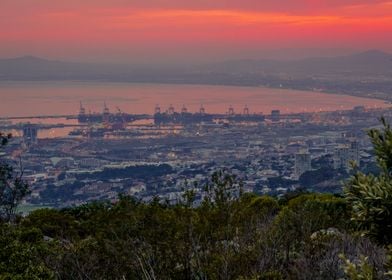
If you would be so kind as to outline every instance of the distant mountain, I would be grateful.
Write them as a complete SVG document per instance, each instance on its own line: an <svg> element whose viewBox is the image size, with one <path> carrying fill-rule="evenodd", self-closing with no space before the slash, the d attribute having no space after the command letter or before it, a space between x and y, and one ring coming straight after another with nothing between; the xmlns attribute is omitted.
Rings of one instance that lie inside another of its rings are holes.
<svg viewBox="0 0 392 280"><path fill-rule="evenodd" d="M310 58L305 59L288 61L268 60L235 60L212 64L204 66L204 71L210 71L224 73L239 73L243 74L247 73L256 74L286 74L296 76L329 75L347 74L354 75L383 75L392 76L392 54L387 53L376 50L370 50L368 51L347 56Z"/></svg>
<svg viewBox="0 0 392 280"><path fill-rule="evenodd" d="M371 77L378 77L392 79L392 54L374 50L340 57L320 57L289 61L269 60L254 60L250 59L240 60L233 60L199 66L179 68L158 68L123 65L77 63L49 60L30 56L26 56L8 59L0 59L0 80L84 80L122 82L149 82L184 83L231 84L233 76L237 78L236 83L240 84L252 77L252 83L257 83L258 77L288 77L301 79L318 76L336 79Z"/></svg>
<svg viewBox="0 0 392 280"><path fill-rule="evenodd" d="M391 60L392 56L392 54L391 54L377 50L368 50L368 51L348 56L356 60L365 61L370 61L368 60L375 61L380 61Z"/></svg>
<svg viewBox="0 0 392 280"><path fill-rule="evenodd" d="M91 67L82 64L48 60L31 56L20 57L7 59L0 59L0 79L21 80L47 79L49 80L58 78L75 77L82 75L87 71L91 71Z"/></svg>
<svg viewBox="0 0 392 280"><path fill-rule="evenodd" d="M0 59L0 80L94 80L121 81L131 79L134 77L144 77L153 73L154 71L150 69L146 69L142 67L133 67L126 65L98 64L88 63L79 63L50 60L45 59L32 56L25 56L21 57L6 59Z"/></svg>
<svg viewBox="0 0 392 280"><path fill-rule="evenodd" d="M356 54L345 56L329 58L309 59L296 62L294 65L296 64L304 71L310 71L314 73L345 73L379 75L387 74L388 75L392 74L392 55L384 52L373 50L368 51Z"/></svg>

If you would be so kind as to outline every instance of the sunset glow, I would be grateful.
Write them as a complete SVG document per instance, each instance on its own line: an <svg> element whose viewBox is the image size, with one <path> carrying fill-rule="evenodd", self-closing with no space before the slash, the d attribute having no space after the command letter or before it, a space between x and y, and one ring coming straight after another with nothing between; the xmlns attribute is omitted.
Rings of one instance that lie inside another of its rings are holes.
<svg viewBox="0 0 392 280"><path fill-rule="evenodd" d="M236 1L196 1L200 4L183 4L189 1L171 1L170 5L162 1L147 1L143 4L132 1L59 1L42 0L38 1L16 0L5 0L0 3L0 56L5 57L29 54L60 58L81 58L97 60L105 53L107 58L115 60L133 60L158 59L164 56L169 59L218 58L236 56L258 55L262 56L264 51L273 49L302 48L370 49L375 48L387 51L392 51L392 1L299 1L275 4L271 1L247 1L241 4Z"/></svg>

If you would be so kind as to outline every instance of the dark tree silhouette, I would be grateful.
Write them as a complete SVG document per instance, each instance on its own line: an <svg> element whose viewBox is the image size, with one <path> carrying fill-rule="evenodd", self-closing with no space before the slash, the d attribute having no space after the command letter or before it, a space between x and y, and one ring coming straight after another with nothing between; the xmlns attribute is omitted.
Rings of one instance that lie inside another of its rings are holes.
<svg viewBox="0 0 392 280"><path fill-rule="evenodd" d="M27 183L22 179L23 175L23 170L21 164L18 172L15 171L13 167L9 165L6 161L0 159L0 220L7 222L13 221L15 217L17 207L22 199L27 195L29 191L29 187ZM0 141L1 143L0 148L7 144L11 136L10 134L6 135L0 132Z"/></svg>
<svg viewBox="0 0 392 280"><path fill-rule="evenodd" d="M391 244L392 242L392 149L392 128L383 117L381 121L383 125L383 129L373 129L369 131L369 135L373 144L376 155L377 163L381 170L380 175L367 174L357 172L346 185L345 190L344 189L346 198L352 207L352 220L368 235L374 238L381 244Z"/></svg>

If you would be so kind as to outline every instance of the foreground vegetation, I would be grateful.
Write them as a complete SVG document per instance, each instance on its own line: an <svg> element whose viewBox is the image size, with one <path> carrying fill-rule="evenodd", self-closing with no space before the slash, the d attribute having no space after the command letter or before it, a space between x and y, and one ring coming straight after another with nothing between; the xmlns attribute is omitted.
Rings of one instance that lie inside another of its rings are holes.
<svg viewBox="0 0 392 280"><path fill-rule="evenodd" d="M384 130L372 130L369 134L374 144L378 162L382 172L377 176L358 173L348 182L341 196L301 192L289 194L282 198L277 198L241 193L241 185L226 172L216 172L206 186L207 195L201 205L194 206L194 194L190 188L178 204L172 205L157 199L148 204L137 201L129 197L120 197L117 203L98 202L67 209L43 209L34 211L27 217L10 217L13 211L8 211L0 225L0 279L388 279L391 275L390 247L392 240L392 129L384 122ZM0 197L7 197L3 186L24 187L19 181L12 181L12 176L0 178Z"/></svg>
<svg viewBox="0 0 392 280"><path fill-rule="evenodd" d="M125 197L114 205L102 203L91 204L75 208L59 210L49 209L37 210L14 225L4 224L0 227L0 269L2 276L11 275L26 279L34 275L40 279L52 278L69 279L238 279L287 279L337 279L344 276L344 260L341 255L354 262L365 256L375 275L382 277L385 272L384 266L387 262L387 252L385 248L353 231L348 207L344 199L328 195L303 194L285 201L278 201L270 197L259 197L252 195L244 195L239 199L222 201L218 203L207 202L195 209L186 204L171 206L156 201L149 204L140 203Z"/></svg>

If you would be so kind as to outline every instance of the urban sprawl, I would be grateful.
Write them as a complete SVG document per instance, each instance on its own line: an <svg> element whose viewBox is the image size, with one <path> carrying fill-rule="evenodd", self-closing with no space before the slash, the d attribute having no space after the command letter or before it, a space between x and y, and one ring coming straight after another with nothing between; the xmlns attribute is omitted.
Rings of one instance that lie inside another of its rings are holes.
<svg viewBox="0 0 392 280"><path fill-rule="evenodd" d="M135 115L124 113L118 108L113 114L105 103L102 113L88 113L81 103L78 116L65 116L76 121L69 134L53 138L38 138L40 130L65 128L65 124L48 125L28 122L24 119L0 119L0 130L6 132L19 131L3 152L0 159L13 162L17 172L23 170L23 176L30 183L32 191L24 203L60 207L76 205L95 200L116 200L119 194L129 195L144 201L150 201L156 197L174 204L182 199L186 190L193 189L196 193L196 203L202 201L205 191L203 187L216 170L229 170L242 185L243 191L279 195L301 188L305 188L325 192L340 192L344 181L355 168L369 173L377 171L371 144L367 135L367 130L380 124L380 116L391 118L391 109L370 109L360 106L344 111L288 114L281 114L279 110L274 110L268 115L250 113L250 109L246 105L238 114L231 105L226 114L208 114L203 105L197 113L190 113L184 105L178 113L171 104L166 111L156 106L154 115Z"/></svg>

